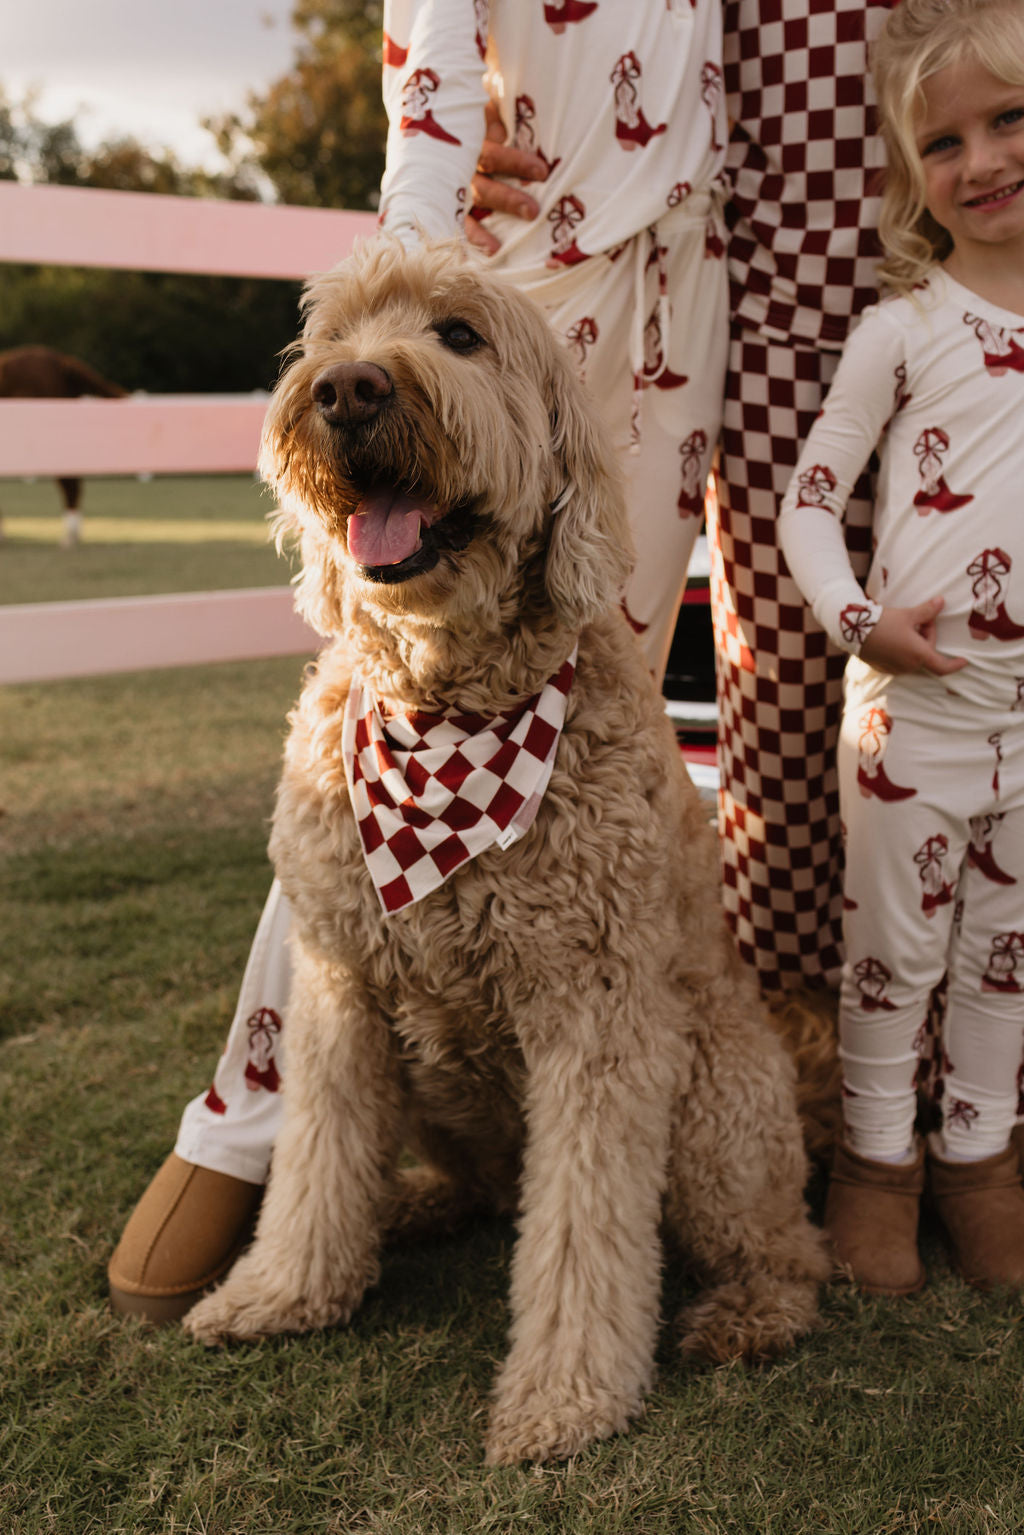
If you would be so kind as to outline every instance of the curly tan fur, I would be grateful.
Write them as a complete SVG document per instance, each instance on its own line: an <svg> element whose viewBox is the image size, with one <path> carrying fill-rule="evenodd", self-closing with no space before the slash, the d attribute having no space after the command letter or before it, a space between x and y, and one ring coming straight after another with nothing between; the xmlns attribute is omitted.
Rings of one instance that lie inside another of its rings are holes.
<svg viewBox="0 0 1024 1535"><path fill-rule="evenodd" d="M838 996L834 991L822 989L795 989L773 993L767 999L770 1020L793 1058L797 1074L797 1103L807 1152L816 1163L828 1164L841 1137L841 1066L838 1054L837 1022Z"/></svg>
<svg viewBox="0 0 1024 1535"><path fill-rule="evenodd" d="M568 362L538 309L447 245L411 254L381 242L312 284L306 330L267 417L263 466L304 554L298 597L306 615L333 639L308 681L293 716L270 848L297 927L285 1118L255 1242L219 1289L192 1311L185 1326L208 1344L347 1320L374 1279L385 1227L415 1228L409 1190L448 1215L483 1204L520 1211L511 1283L511 1345L495 1387L486 1447L492 1464L566 1456L628 1425L651 1383L659 1307L662 1216L709 1288L683 1320L683 1351L718 1359L774 1353L811 1325L828 1263L801 1201L807 1168L796 1111L793 1068L732 948L719 908L717 847L617 598L630 557L616 470ZM409 706L493 713L536 692L579 640L579 659L552 778L534 826L520 842L476 856L433 894L385 920L363 864L338 746L352 667L385 699ZM365 484L388 480L471 515L472 539L408 581L371 580L349 555L345 530ZM393 382L393 393L372 423L339 430L312 405L314 381L335 363L371 363ZM413 1181L395 1172L402 1145L415 1149L426 1170ZM470 326L481 344L455 351L444 340L453 323Z"/></svg>

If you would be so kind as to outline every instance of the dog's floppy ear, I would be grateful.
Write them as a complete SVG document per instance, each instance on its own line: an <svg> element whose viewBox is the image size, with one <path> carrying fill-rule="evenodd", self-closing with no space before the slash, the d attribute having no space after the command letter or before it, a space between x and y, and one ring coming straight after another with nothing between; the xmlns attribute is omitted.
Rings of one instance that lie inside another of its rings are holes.
<svg viewBox="0 0 1024 1535"><path fill-rule="evenodd" d="M560 354L555 364L551 385L550 415L553 453L563 481L552 502L551 528L545 575L548 592L558 616L577 629L619 602L634 560L621 475L568 359Z"/></svg>

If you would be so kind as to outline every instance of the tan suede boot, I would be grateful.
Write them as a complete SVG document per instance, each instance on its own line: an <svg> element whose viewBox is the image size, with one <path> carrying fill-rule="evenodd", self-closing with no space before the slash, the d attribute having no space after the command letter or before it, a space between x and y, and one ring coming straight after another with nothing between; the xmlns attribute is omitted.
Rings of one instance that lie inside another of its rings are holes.
<svg viewBox="0 0 1024 1535"><path fill-rule="evenodd" d="M928 1161L928 1190L931 1203L946 1233L953 1267L970 1285L986 1290L1002 1286L1024 1287L1024 1193L1017 1150L1012 1143L1005 1151L978 1161L946 1161L929 1146Z"/></svg>
<svg viewBox="0 0 1024 1535"><path fill-rule="evenodd" d="M920 1201L925 1179L923 1144L912 1163L893 1164L868 1160L841 1144L836 1149L824 1216L825 1232L830 1239L838 1268L867 1293L897 1296L913 1293L923 1286L926 1276L916 1247Z"/></svg>
<svg viewBox="0 0 1024 1535"><path fill-rule="evenodd" d="M178 1320L229 1267L250 1237L263 1192L262 1187L187 1162L172 1153L160 1168L132 1214L108 1266L111 1306L116 1312L160 1323Z"/></svg>

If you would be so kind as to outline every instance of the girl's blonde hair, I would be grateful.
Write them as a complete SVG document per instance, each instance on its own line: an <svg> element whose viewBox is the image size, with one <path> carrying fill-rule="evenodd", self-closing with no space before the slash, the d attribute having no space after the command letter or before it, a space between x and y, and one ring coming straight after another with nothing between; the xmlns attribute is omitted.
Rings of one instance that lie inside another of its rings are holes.
<svg viewBox="0 0 1024 1535"><path fill-rule="evenodd" d="M879 220L879 234L886 254L879 270L881 280L898 291L907 291L922 279L929 267L949 254L953 244L947 231L934 220L925 207L924 174L916 137L925 105L923 82L952 64L966 60L980 64L995 77L1010 84L1024 85L1024 0L899 0L872 50L871 65L878 99L881 131L888 157Z"/></svg>

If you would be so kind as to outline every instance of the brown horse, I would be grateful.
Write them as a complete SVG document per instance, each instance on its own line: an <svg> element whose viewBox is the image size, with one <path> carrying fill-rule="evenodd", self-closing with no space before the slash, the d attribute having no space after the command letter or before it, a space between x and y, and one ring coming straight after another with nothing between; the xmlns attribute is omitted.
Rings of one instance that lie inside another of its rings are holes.
<svg viewBox="0 0 1024 1535"><path fill-rule="evenodd" d="M45 346L30 345L0 352L0 398L74 398L86 395L114 398L124 396L127 391L105 378L81 360ZM63 547L72 547L79 541L81 522L80 510L81 480L77 477L56 477L64 505L64 530L61 542Z"/></svg>

